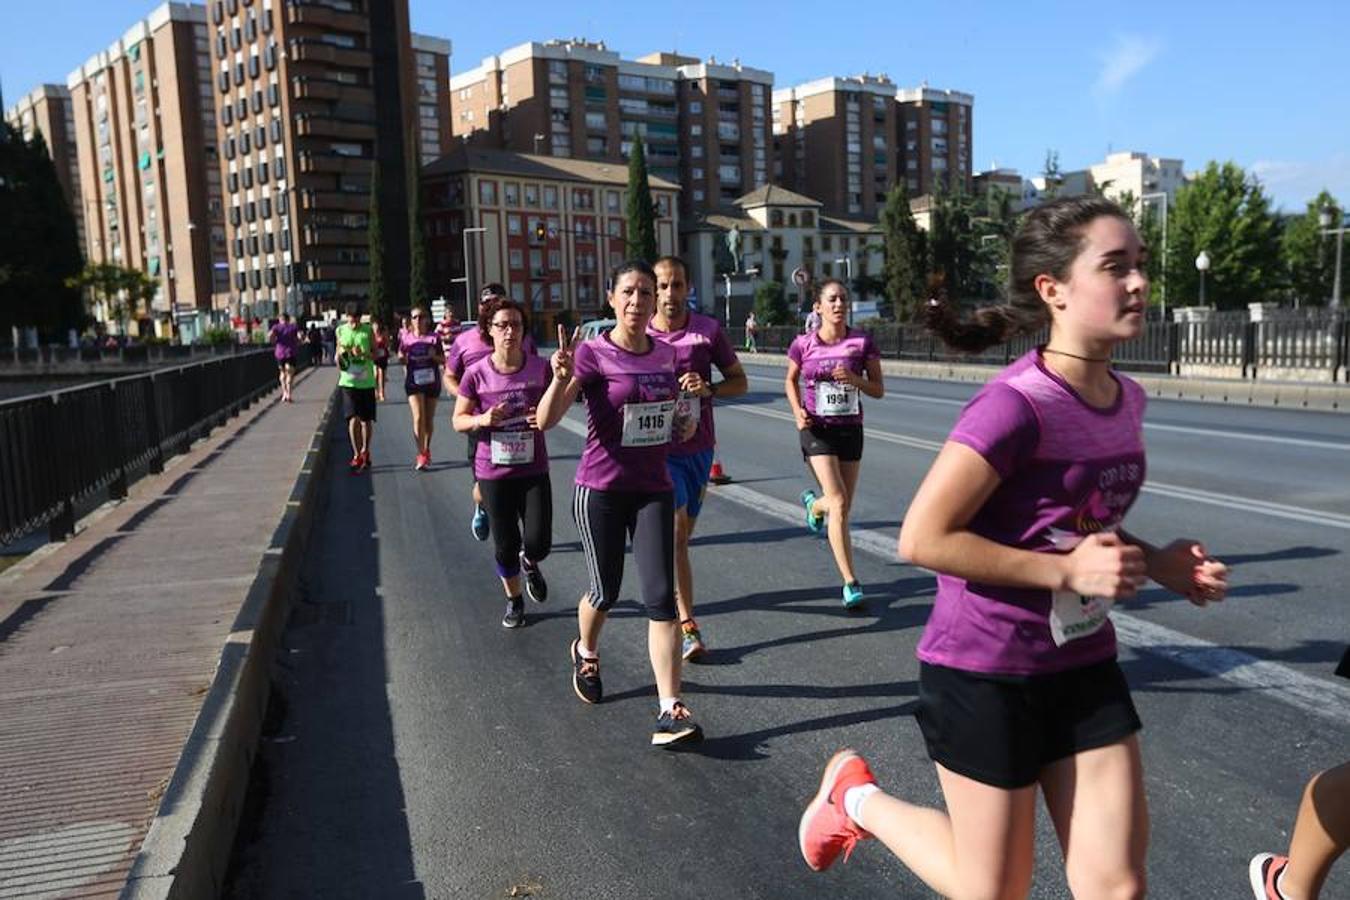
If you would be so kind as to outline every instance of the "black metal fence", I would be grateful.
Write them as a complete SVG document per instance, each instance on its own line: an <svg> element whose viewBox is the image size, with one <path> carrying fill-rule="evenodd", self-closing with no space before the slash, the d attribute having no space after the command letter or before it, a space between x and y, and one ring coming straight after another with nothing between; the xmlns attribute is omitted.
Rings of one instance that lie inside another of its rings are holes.
<svg viewBox="0 0 1350 900"><path fill-rule="evenodd" d="M51 540L61 540L73 533L78 510L99 498L100 492L115 500L126 496L129 484L146 473L162 472L166 458L187 450L191 444L277 386L277 369L271 349L228 355L198 363L0 402L0 547L47 525ZM307 348L301 348L301 364L307 361Z"/></svg>
<svg viewBox="0 0 1350 900"><path fill-rule="evenodd" d="M56 365L75 363L109 363L133 365L155 365L184 364L195 360L251 353L261 348L257 345L228 343L216 345L202 344L173 345L169 344L143 344L116 348L47 346L30 348L0 347L0 372L7 366Z"/></svg>
<svg viewBox="0 0 1350 900"><path fill-rule="evenodd" d="M1192 371L1210 369L1215 374L1256 378L1259 371L1272 378L1285 373L1318 373L1324 381L1344 381L1350 378L1350 316L1329 309L1305 312L1267 314L1255 322L1247 313L1214 313L1204 321L1147 323L1138 338L1116 346L1114 358L1119 369L1130 371L1185 374ZM953 353L921 325L871 322L862 325L872 334L884 358L918 361L1004 365L1048 339L1048 331L1020 337L977 354ZM793 327L760 327L757 338L758 350L783 353L800 331ZM728 328L728 336L738 348L744 345L744 328Z"/></svg>

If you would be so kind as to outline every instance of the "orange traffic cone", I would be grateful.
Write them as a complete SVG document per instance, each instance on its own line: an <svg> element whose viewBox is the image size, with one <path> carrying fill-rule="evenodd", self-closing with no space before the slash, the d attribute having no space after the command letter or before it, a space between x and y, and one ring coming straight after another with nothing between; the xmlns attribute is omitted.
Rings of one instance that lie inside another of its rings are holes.
<svg viewBox="0 0 1350 900"><path fill-rule="evenodd" d="M709 478L712 483L719 485L730 483L732 480L730 476L726 474L720 460L720 457L715 448L714 453L714 458L711 466Z"/></svg>

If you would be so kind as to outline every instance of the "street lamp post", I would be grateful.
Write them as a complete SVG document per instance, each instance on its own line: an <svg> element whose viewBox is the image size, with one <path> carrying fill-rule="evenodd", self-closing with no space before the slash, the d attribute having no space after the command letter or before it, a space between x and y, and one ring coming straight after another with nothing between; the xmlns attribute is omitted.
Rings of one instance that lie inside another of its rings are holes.
<svg viewBox="0 0 1350 900"><path fill-rule="evenodd" d="M539 143L546 138L545 134L541 133L535 133L533 136L533 151L535 155L539 155Z"/></svg>
<svg viewBox="0 0 1350 900"><path fill-rule="evenodd" d="M728 328L731 327L732 319L732 296L731 273L723 273L726 293L726 323Z"/></svg>
<svg viewBox="0 0 1350 900"><path fill-rule="evenodd" d="M1162 219L1161 276L1160 294L1161 300L1161 316L1163 321L1167 321L1167 304L1166 285L1167 261L1168 211L1169 203L1167 194L1162 192L1143 194L1140 198L1141 205L1151 200L1161 200Z"/></svg>
<svg viewBox="0 0 1350 900"><path fill-rule="evenodd" d="M1205 306L1205 276L1211 265L1211 260L1206 251L1202 250L1195 260L1195 266L1200 275L1200 281L1199 302L1201 306Z"/></svg>
<svg viewBox="0 0 1350 900"><path fill-rule="evenodd" d="M852 290L852 271L851 256L847 255L835 259L835 264L844 263L846 270L846 280L845 287L851 294ZM847 325L851 327L853 324L853 303L850 302L848 308L848 320Z"/></svg>
<svg viewBox="0 0 1350 900"><path fill-rule="evenodd" d="M1337 238L1335 260L1335 265L1331 303L1332 309L1338 309L1341 304L1341 279L1343 240L1346 229L1343 216L1338 228L1331 228L1333 220L1333 209L1329 206L1323 208L1319 214L1319 222L1322 236L1335 234Z"/></svg>
<svg viewBox="0 0 1350 900"><path fill-rule="evenodd" d="M463 253L465 294L466 298L466 316L465 321L471 321L475 318L472 309L472 282L470 257L469 234L474 233L486 233L488 229L484 227L466 227L463 232Z"/></svg>

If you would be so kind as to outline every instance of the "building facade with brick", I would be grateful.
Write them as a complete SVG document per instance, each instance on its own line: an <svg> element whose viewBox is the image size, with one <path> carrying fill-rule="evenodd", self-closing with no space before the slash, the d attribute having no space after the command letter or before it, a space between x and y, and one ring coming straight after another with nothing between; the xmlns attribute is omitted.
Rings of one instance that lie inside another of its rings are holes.
<svg viewBox="0 0 1350 900"><path fill-rule="evenodd" d="M63 192L74 216L82 248L85 244L82 194L76 144L74 111L69 90L65 85L44 84L31 91L5 112L5 119L18 130L25 141L31 141L38 133L42 135L54 164Z"/></svg>
<svg viewBox="0 0 1350 900"><path fill-rule="evenodd" d="M424 225L428 238L428 281L434 293L444 296L461 317L476 315L478 290L487 282L502 282L511 297L531 308L537 334L549 335L556 320L575 322L606 316L606 282L611 269L626 259L626 219L627 169L625 165L460 146L423 170ZM679 236L679 185L651 175L649 181L656 210L656 234L659 253L675 253ZM466 291L464 248L469 252L469 278Z"/></svg>

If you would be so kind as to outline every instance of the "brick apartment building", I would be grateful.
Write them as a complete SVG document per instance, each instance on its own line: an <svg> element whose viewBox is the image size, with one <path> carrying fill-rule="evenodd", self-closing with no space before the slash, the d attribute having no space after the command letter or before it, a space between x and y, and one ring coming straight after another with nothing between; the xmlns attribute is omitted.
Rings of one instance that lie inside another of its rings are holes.
<svg viewBox="0 0 1350 900"><path fill-rule="evenodd" d="M650 174L681 185L682 213L718 208L770 180L772 145L770 106L773 77L768 71L670 53L658 53L627 61L601 43L575 39L523 44L483 60L480 66L451 78L455 136L464 138L470 146L608 162L625 162L634 140L643 139Z"/></svg>
<svg viewBox="0 0 1350 900"><path fill-rule="evenodd" d="M31 91L5 112L5 120L17 128L25 141L31 141L37 133L41 133L51 156L64 194L74 216L82 247L85 241L81 189L76 145L74 111L68 88L63 85L43 84Z"/></svg>

